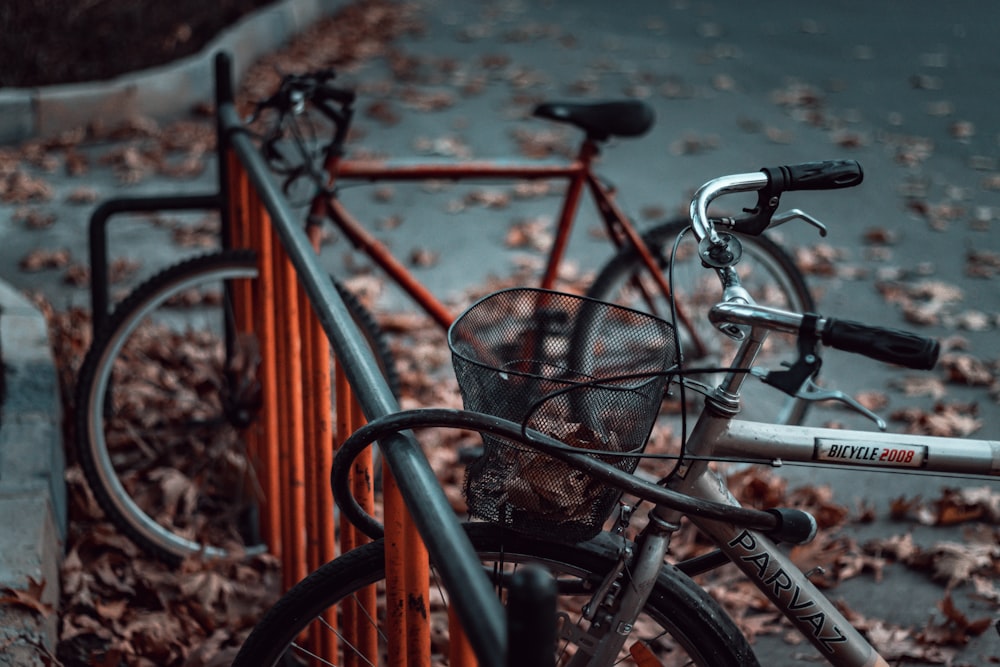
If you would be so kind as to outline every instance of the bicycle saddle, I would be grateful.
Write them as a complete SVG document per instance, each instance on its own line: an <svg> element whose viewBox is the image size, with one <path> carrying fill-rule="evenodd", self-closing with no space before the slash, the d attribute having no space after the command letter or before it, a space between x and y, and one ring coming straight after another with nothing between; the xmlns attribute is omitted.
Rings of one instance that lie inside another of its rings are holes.
<svg viewBox="0 0 1000 667"><path fill-rule="evenodd" d="M592 103L552 102L539 104L533 111L534 116L574 125L586 132L588 138L601 141L613 136L626 137L637 137L648 131L656 118L651 106L640 100L621 100Z"/></svg>

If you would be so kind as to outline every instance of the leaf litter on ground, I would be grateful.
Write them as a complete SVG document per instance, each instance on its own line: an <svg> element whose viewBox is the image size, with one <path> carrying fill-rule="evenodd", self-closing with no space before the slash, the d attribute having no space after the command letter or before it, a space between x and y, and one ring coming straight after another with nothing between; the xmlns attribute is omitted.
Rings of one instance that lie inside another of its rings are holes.
<svg viewBox="0 0 1000 667"><path fill-rule="evenodd" d="M277 593L277 562L267 557L219 562L187 561L179 572L148 559L103 520L76 467L66 473L75 515L63 575L62 628L65 658L101 655L104 664L226 665L242 638ZM984 629L984 619L969 619L953 600L951 590L970 580L978 596L996 603L997 534L987 525L996 522L996 496L987 489L946 490L938 500L900 499L894 507L908 520L938 527L975 522L968 541L916 546L908 533L860 544L838 531L854 523L874 520L872 508L847 509L837 504L826 486L788 490L777 476L756 469L730 474L730 481L747 504L799 506L815 514L825 531L816 542L792 549L792 558L824 588L861 575L879 581L885 568L897 562L947 584L940 606L944 618L920 629L900 628L847 611L890 659L913 659L945 664L956 647ZM13 159L7 150L0 152L0 198L9 203L43 202L53 197L50 186L16 166L21 159L51 171L61 166L71 173L83 174L95 164L113 168L123 182L138 182L152 172L180 178L200 173L205 154L214 148L214 130L209 122L189 122L164 128L141 118L129 127L109 129L96 126L46 143L29 144ZM387 2L353 6L340 20L352 22L353 30L325 22L253 68L239 91L243 105L274 87L277 71L296 71L385 54L386 43L402 32L419 30L419 22L404 13L390 17ZM393 312L379 316L383 327L396 333L392 340L404 383L404 406L461 406L453 380L446 381L447 356L443 336L426 318ZM995 386L996 363L957 354L947 362L945 379L899 380L908 395L930 394L939 402L932 412L905 408L893 414L916 432L967 435L979 425L975 406L941 403L943 382ZM982 320L954 311L962 292L944 283L928 280L918 283L884 280L879 289L914 322L979 327ZM756 589L723 573L718 581L705 581L749 636L782 633L789 627L775 615ZM65 392L86 347L87 315L79 310L57 313L48 309ZM457 511L463 509L455 451L477 440L472 433L434 433L421 434L429 443L428 455ZM805 83L792 83L774 99L802 121L819 125L830 119L823 93ZM564 133L514 131L522 154L530 156L572 155ZM795 257L807 273L827 277L843 270L842 249L816 245ZM427 114L456 103L451 93L410 87L400 93L399 104ZM952 201L935 204L913 199L910 206L939 228L963 216L966 210ZM531 87L544 76L532 68L513 66L506 55L493 64L513 89ZM933 148L920 138L898 137L894 139L899 161L918 164L927 160ZM110 138L126 143L91 162L76 151L87 138ZM533 246L545 233L539 220L512 225L513 245ZM677 559L703 552L710 547L689 530L674 544ZM969 272L993 278L996 259L980 253L968 257ZM428 151L461 155L467 148L458 136L426 143ZM399 81L421 77L419 60L397 58L394 72ZM69 262L57 251L41 251L24 261L30 268ZM873 229L866 238L870 243L893 244L892 235ZM701 139L680 146L683 155L715 145ZM372 108L371 117L392 124L394 116L385 106ZM469 301L504 285L497 280L466 296ZM536 272L539 262L524 257L520 269ZM485 198L462 205L496 206L499 200ZM468 86L464 92L474 95L479 86ZM515 275L508 284L525 282Z"/></svg>

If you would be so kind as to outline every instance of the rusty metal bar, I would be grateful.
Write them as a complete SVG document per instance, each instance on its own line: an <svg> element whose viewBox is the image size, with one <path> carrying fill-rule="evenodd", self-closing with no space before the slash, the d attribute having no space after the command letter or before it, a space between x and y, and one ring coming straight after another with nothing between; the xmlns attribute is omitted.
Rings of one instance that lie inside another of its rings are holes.
<svg viewBox="0 0 1000 667"><path fill-rule="evenodd" d="M405 588L409 613L405 615L406 631L407 667L431 667L431 653L430 604L429 589L430 571L427 550L408 509L405 509L402 522L405 560L403 562ZM400 567L400 562L393 562L391 566Z"/></svg>
<svg viewBox="0 0 1000 667"><path fill-rule="evenodd" d="M249 204L252 246L257 250L258 264L258 278L254 298L254 330L257 334L261 359L260 378L262 389L262 407L260 413L260 445L263 498L263 510L261 514L262 534L272 553L281 560L283 552L281 529L281 507L278 501L281 495L279 452L272 444L279 441L278 420L277 361L275 357L276 316L274 309L274 265L268 260L272 253L272 233L264 227L270 218L260 207L256 196L251 193Z"/></svg>
<svg viewBox="0 0 1000 667"><path fill-rule="evenodd" d="M470 644L461 625L461 621L453 607L449 605L448 610L449 626L449 667L474 667L478 664Z"/></svg>
<svg viewBox="0 0 1000 667"><path fill-rule="evenodd" d="M405 570L401 567L393 567L392 563L404 563L406 558L404 521L405 507L397 485L390 469L383 465L383 504L385 519L386 595L386 623L388 636L397 640L388 644L388 663L397 667L408 667L407 640L407 625L405 621L407 610Z"/></svg>

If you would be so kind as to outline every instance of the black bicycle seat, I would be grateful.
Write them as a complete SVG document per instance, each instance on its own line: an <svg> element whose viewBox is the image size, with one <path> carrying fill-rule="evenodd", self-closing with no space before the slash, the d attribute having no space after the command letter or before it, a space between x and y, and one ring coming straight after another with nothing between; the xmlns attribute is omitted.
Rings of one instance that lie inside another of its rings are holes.
<svg viewBox="0 0 1000 667"><path fill-rule="evenodd" d="M647 132L654 123L655 115L651 106L640 100L621 100L589 103L549 102L538 105L533 112L534 116L574 125L585 131L588 137L595 140L605 140L612 136L625 137L637 137Z"/></svg>

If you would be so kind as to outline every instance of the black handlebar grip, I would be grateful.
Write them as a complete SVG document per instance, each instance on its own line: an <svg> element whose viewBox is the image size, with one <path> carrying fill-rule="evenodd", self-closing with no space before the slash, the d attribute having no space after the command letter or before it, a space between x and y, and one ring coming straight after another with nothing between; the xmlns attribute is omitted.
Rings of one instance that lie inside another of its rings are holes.
<svg viewBox="0 0 1000 667"><path fill-rule="evenodd" d="M941 347L936 339L890 328L871 326L852 321L828 319L821 333L821 339L824 344L842 350L861 354L870 358L919 370L930 370L936 364Z"/></svg>
<svg viewBox="0 0 1000 667"><path fill-rule="evenodd" d="M856 160L832 160L766 168L761 169L769 178L771 186L780 191L803 190L822 190L852 187L861 183L863 179L863 170Z"/></svg>

